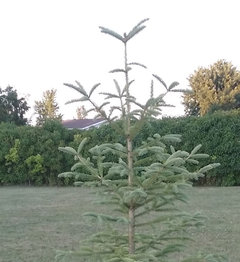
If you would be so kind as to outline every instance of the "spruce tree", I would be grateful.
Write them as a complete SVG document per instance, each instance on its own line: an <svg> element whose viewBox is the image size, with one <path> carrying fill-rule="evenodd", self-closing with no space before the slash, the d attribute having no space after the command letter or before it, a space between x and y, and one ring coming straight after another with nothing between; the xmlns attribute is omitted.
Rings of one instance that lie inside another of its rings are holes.
<svg viewBox="0 0 240 262"><path fill-rule="evenodd" d="M124 50L124 68L113 69L111 73L123 74L126 83L122 88L117 80L113 80L116 92L102 93L107 101L99 105L92 99L92 95L100 84L95 84L89 92L78 82L65 85L77 91L81 95L79 99L72 100L66 103L81 102L88 102L93 107L89 110L97 112L97 116L104 118L111 124L122 139L123 143L110 143L97 145L89 150L90 157L85 156L82 152L87 142L87 138L83 139L77 149L69 147L59 147L60 150L74 156L76 163L69 172L61 173L59 177L75 177L77 185L94 186L96 190L102 192L101 203L111 207L111 215L90 212L85 215L103 224L103 230L91 236L81 244L80 250L76 251L62 252L57 252L56 261L70 261L71 257L78 261L130 262L171 261L170 257L183 248L183 242L189 239L187 232L188 228L200 225L203 218L198 214L192 215L179 211L177 203L186 201L186 188L191 186L191 181L202 176L209 170L219 165L211 164L201 168L197 168L200 159L209 156L199 152L201 145L196 146L190 153L175 148L180 139L180 135L172 134L162 136L156 134L148 138L140 145L136 145L135 141L145 123L159 116L162 106L166 105L163 100L166 93L181 91L176 88L179 84L175 82L168 86L158 75L154 74L153 78L165 88L165 92L157 94L152 81L149 90L149 97L145 104L140 104L132 94L131 90L134 84L129 72L136 66L146 67L140 63L128 61L127 47L130 40L145 28L145 22L149 19L145 19L139 23L128 33L121 35L104 27L100 27L101 32L115 38L123 44ZM218 257L208 256L187 259L183 261L219 261ZM114 115L115 111L120 112L120 116ZM113 100L112 106L108 100ZM109 155L113 155L110 162Z"/></svg>

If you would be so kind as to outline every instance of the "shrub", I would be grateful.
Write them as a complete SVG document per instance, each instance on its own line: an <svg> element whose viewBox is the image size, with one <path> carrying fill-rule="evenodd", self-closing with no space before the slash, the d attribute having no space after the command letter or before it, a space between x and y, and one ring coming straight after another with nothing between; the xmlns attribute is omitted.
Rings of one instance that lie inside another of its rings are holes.
<svg viewBox="0 0 240 262"><path fill-rule="evenodd" d="M25 126L19 127L12 124L8 124L4 123L0 124L0 184L20 184L43 185L53 185L71 183L69 180L58 180L57 174L63 170L67 170L72 165L73 161L69 156L62 155L57 149L60 146L64 146L69 144L72 142L77 131L70 131L65 129L59 122L51 121L47 121L43 127L37 127Z"/></svg>

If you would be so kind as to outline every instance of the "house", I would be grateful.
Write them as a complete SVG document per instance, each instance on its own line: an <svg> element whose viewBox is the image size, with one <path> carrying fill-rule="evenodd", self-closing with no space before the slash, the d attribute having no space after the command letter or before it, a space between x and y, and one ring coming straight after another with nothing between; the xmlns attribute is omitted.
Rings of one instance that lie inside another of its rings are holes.
<svg viewBox="0 0 240 262"><path fill-rule="evenodd" d="M72 129L87 130L91 128L97 128L106 123L107 121L104 119L100 119L101 118L97 119L82 119L64 120L62 122L63 126L70 130Z"/></svg>

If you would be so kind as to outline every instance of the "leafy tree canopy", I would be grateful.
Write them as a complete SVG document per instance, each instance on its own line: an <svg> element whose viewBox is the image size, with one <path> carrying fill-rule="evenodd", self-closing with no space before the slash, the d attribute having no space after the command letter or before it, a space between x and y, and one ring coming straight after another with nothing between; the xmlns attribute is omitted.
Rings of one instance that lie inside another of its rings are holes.
<svg viewBox="0 0 240 262"><path fill-rule="evenodd" d="M201 67L192 74L189 78L189 84L192 90L184 95L184 99L185 111L187 115L203 115L209 112L219 110L217 109L228 110L239 108L240 104L239 102L240 88L240 72L231 63L224 60L220 60L207 68Z"/></svg>
<svg viewBox="0 0 240 262"><path fill-rule="evenodd" d="M62 115L58 113L59 107L56 101L56 90L52 89L50 90L48 90L43 93L43 97L41 101L35 101L35 105L34 110L35 108L35 113L38 115L36 120L37 124L38 125L42 126L48 119L53 120L59 120L59 122L62 118Z"/></svg>
<svg viewBox="0 0 240 262"><path fill-rule="evenodd" d="M25 125L27 122L27 118L24 118L25 113L27 112L29 108L25 99L26 98L19 98L16 90L13 89L13 87L9 86L5 89L1 89L0 87L0 122L9 122L14 123L17 125Z"/></svg>

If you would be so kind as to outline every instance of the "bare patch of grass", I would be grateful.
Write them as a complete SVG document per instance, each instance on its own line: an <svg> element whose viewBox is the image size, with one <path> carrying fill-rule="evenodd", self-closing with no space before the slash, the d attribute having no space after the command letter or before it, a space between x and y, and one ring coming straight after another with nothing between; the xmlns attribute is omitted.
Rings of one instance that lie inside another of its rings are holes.
<svg viewBox="0 0 240 262"><path fill-rule="evenodd" d="M240 225L239 221L240 217L240 187L205 187L203 188L193 188L190 192L189 204L187 206L188 211L200 211L207 218L205 226L192 232L192 236L195 241L190 246L191 252L195 253L201 251L208 253L223 254L228 258L230 262L234 262L239 261L240 253Z"/></svg>

